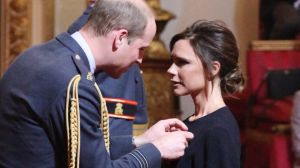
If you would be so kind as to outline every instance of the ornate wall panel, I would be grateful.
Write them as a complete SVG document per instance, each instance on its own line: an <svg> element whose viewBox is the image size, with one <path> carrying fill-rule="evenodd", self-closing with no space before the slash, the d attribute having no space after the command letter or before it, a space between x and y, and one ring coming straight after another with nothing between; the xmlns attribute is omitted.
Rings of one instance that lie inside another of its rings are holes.
<svg viewBox="0 0 300 168"><path fill-rule="evenodd" d="M0 51L0 77L2 75L9 65L15 58L19 54L26 49L32 45L33 41L40 43L48 40L53 37L54 9L53 11L54 1L52 0L1 0L0 5L1 21L0 38L1 42ZM35 36L33 36L32 32L34 29Z"/></svg>
<svg viewBox="0 0 300 168"><path fill-rule="evenodd" d="M18 54L28 47L31 43L31 0L1 0L1 32L0 65L0 74L1 76L8 66L14 59Z"/></svg>

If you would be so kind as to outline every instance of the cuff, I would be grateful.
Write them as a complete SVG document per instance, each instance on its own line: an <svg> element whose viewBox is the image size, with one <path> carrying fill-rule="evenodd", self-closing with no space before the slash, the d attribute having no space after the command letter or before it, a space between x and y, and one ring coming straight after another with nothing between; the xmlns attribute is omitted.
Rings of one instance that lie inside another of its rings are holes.
<svg viewBox="0 0 300 168"><path fill-rule="evenodd" d="M159 151L153 144L149 143L141 146L129 154L133 157L138 161L141 168L156 168L161 167L161 155Z"/></svg>

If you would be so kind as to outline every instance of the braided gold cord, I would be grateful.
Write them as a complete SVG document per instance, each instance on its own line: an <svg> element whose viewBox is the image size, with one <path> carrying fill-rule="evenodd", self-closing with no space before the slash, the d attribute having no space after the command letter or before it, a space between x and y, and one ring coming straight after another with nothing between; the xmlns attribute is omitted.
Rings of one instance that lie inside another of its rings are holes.
<svg viewBox="0 0 300 168"><path fill-rule="evenodd" d="M79 109L78 88L78 84L80 80L80 75L75 75L71 80L68 86L66 98L66 126L67 134L68 154L68 168L79 168L80 148L80 116ZM72 93L71 102L70 113L69 110L69 106L70 100L69 102L70 90L72 86Z"/></svg>
<svg viewBox="0 0 300 168"><path fill-rule="evenodd" d="M100 124L103 132L105 144L106 149L109 154L110 148L109 131L109 117L107 108L105 99L104 99L100 90L100 89L96 83L95 82L95 87L99 95L101 103L101 113L100 111L101 118L101 122Z"/></svg>
<svg viewBox="0 0 300 168"><path fill-rule="evenodd" d="M79 105L78 88L79 82L81 78L80 75L75 75L71 80L68 86L66 98L66 112L65 110L66 120L67 141L68 163L68 168L79 168L80 154L80 112ZM99 111L101 117L100 120L101 120L100 125L102 129L104 138L105 146L108 153L109 153L110 140L109 139L109 119L108 112L105 99L104 99L100 90L97 84L95 83L94 85L96 89L100 99L101 107L101 111ZM71 99L70 101L70 94L72 94ZM72 87L72 93L70 92Z"/></svg>

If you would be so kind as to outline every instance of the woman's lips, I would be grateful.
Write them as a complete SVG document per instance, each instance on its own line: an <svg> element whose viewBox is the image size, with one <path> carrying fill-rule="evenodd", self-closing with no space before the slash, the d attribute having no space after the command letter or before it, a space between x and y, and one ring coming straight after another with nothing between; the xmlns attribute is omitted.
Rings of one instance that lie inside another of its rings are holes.
<svg viewBox="0 0 300 168"><path fill-rule="evenodd" d="M173 85L173 86L182 85L182 83L180 82L171 80L171 81Z"/></svg>

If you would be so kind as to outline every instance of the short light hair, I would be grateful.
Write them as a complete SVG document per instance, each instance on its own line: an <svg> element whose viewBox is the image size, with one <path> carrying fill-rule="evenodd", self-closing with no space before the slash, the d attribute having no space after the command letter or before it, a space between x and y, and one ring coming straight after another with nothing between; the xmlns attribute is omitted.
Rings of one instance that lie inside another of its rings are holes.
<svg viewBox="0 0 300 168"><path fill-rule="evenodd" d="M151 10L146 4L146 3L141 0L141 3L136 3L132 0L98 0L95 5L89 17L88 26L92 28L96 36L106 36L109 32L123 28L127 30L129 38L133 38L142 36L146 27L148 22L148 18L153 15Z"/></svg>

